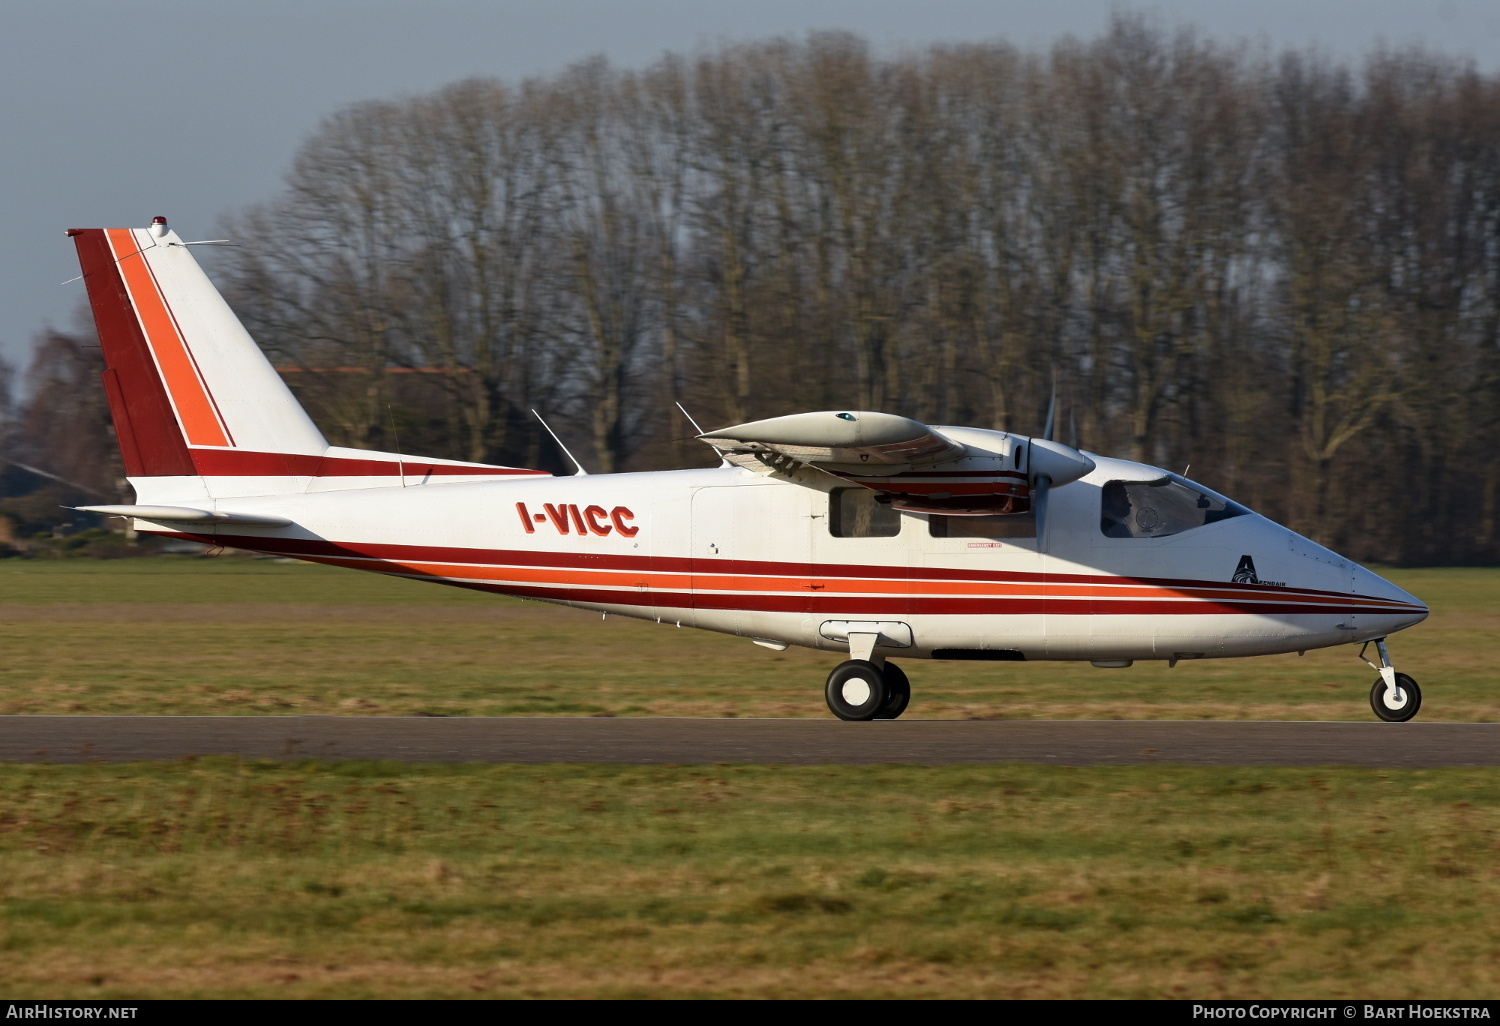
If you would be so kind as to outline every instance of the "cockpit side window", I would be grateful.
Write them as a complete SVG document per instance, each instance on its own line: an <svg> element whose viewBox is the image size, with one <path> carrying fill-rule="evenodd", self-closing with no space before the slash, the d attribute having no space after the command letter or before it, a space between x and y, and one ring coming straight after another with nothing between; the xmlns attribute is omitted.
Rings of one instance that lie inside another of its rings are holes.
<svg viewBox="0 0 1500 1026"><path fill-rule="evenodd" d="M1248 513L1248 509L1175 474L1170 474L1153 481L1110 481L1101 488L1101 531L1107 538L1149 538L1169 536Z"/></svg>

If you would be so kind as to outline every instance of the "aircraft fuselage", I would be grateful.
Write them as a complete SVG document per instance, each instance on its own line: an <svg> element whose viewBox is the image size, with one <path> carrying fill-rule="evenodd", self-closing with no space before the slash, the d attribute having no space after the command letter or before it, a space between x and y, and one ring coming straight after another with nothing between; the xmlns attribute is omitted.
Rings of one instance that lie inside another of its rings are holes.
<svg viewBox="0 0 1500 1026"><path fill-rule="evenodd" d="M799 481L737 467L577 477L528 477L499 482L401 484L225 500L236 512L284 517L295 525L285 528L224 527L207 534L139 521L138 527L226 545L728 633L772 643L846 652L850 625L881 624L878 655L1003 660L1171 660L1271 654L1379 639L1426 618L1423 603L1373 573L1259 515L1248 513L1162 537L1110 537L1100 528L1104 487L1112 480L1146 481L1166 474L1157 468L1098 457L1095 472L1052 493L1042 537L1015 536L1023 518L976 519L883 512L889 536L862 536L836 523L843 490L835 479L805 468ZM137 482L143 493L166 484Z"/></svg>

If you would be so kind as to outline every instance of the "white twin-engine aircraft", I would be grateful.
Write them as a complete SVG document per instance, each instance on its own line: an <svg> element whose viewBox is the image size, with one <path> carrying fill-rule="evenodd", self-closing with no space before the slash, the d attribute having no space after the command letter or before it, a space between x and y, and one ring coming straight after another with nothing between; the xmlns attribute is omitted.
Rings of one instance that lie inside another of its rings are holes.
<svg viewBox="0 0 1500 1026"><path fill-rule="evenodd" d="M1370 703L1381 720L1408 721L1422 701L1414 680L1392 668L1383 639L1426 618L1425 604L1373 573L1198 484L1160 468L1085 453L1048 439L966 427L930 427L903 417L861 410L802 413L702 433L724 460L716 469L555 477L545 472L329 446L181 241L160 216L146 229L72 229L102 346L105 388L136 505L83 507L93 512L134 518L136 530L734 634L776 651L796 644L846 656L826 679L826 704L842 720L894 719L908 706L911 684L890 657L1007 661L1080 660L1102 667L1290 652L1372 641L1380 658Z"/></svg>

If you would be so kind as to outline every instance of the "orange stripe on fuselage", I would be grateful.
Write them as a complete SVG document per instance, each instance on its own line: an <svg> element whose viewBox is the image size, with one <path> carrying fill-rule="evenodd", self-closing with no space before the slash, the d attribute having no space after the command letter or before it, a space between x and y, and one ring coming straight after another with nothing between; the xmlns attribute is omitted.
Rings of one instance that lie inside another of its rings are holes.
<svg viewBox="0 0 1500 1026"><path fill-rule="evenodd" d="M1053 603L1067 611L1109 615L1155 615L1159 613L1350 612L1427 613L1420 605L1350 594L1184 581L1155 583L1122 577L1068 575L1050 580L1038 574L1000 574L989 580L973 580L971 569L882 567L889 575L871 575L877 567L710 560L700 572L686 558L666 557L660 570L641 557L587 556L555 551L493 551L436 547L371 545L364 554L344 543L296 539L230 537L237 546L338 566L421 578L538 598L608 596L609 603L631 605L633 597L651 599L639 608L696 594L711 603L730 597L753 601L780 601L780 611L796 610L785 601L807 589L806 601L828 607L828 600L868 603L894 597L929 606L985 602L1028 603L1038 611ZM205 542L224 542L227 538L154 531ZM598 569L579 567L579 558L614 562ZM955 577L903 576L907 574L935 574L947 570ZM765 573L746 572L742 566L765 568ZM948 612L973 613L973 608L948 608Z"/></svg>
<svg viewBox="0 0 1500 1026"><path fill-rule="evenodd" d="M601 571L551 567L501 566L367 558L320 558L319 562L361 570L377 569L445 579L660 591L689 591L749 595L800 593L816 583L816 590L824 594L863 596L959 596L1012 598L1048 596L1055 599L1139 600L1148 599L1193 602L1233 602L1326 605L1329 598L1287 593L1276 588L1252 591L1207 588L1185 589L1125 585L1099 586L1056 583L1015 583L901 579L842 578L813 574L802 577L779 575L754 576L643 571ZM1384 606L1379 601L1352 597L1352 608Z"/></svg>
<svg viewBox="0 0 1500 1026"><path fill-rule="evenodd" d="M184 340L143 256L136 251L140 249L130 229L108 229L107 233L119 268L189 445L226 447L232 444L217 414Z"/></svg>

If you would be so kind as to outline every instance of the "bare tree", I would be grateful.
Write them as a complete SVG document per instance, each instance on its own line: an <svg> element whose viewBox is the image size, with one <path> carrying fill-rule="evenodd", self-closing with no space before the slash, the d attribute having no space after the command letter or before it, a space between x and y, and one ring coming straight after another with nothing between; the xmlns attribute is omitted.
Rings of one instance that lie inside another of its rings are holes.
<svg viewBox="0 0 1500 1026"><path fill-rule="evenodd" d="M844 404L1034 432L1055 378L1064 404L1059 432L1095 450L1197 471L1297 527L1360 555L1426 560L1500 556L1500 79L1416 50L1377 54L1357 68L1322 56L1220 46L1123 14L1099 37L1029 54L994 42L880 56L846 33L733 45L623 73L598 60L515 86L476 79L402 102L358 104L328 120L298 155L284 196L241 219L230 281L235 302L345 443L381 444L394 411L405 431L470 458L536 462L541 438L521 414L535 404L577 420L601 470L683 463L696 449L666 412L683 397L710 423ZM1388 466L1420 470L1402 493L1416 526L1386 516Z"/></svg>

